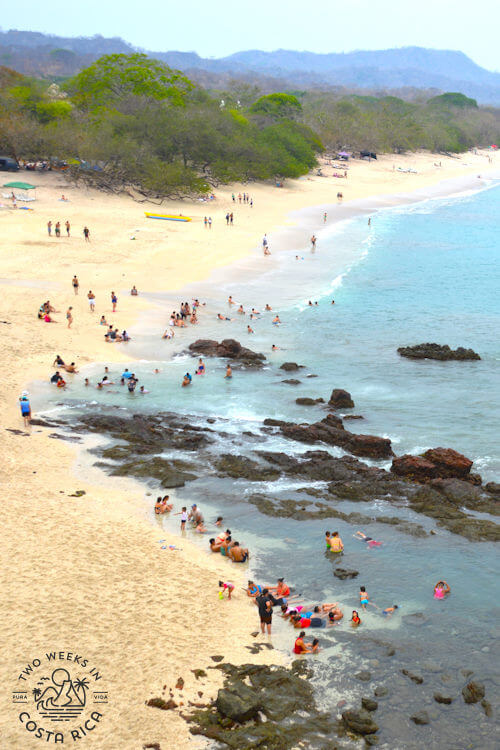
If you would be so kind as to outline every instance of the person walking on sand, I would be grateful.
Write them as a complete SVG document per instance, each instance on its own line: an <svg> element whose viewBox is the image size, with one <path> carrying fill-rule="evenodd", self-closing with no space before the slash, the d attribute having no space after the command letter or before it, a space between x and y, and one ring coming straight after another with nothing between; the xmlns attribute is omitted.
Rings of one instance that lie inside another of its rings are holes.
<svg viewBox="0 0 500 750"><path fill-rule="evenodd" d="M65 223L66 230L67 236L68 237L70 237L70 223L67 219Z"/></svg>
<svg viewBox="0 0 500 750"><path fill-rule="evenodd" d="M326 223L327 221L327 215L326 211L323 215L323 223Z"/></svg>
<svg viewBox="0 0 500 750"><path fill-rule="evenodd" d="M272 601L269 595L268 589L265 588L260 595L255 598L259 614L261 631L264 635L266 628L268 635L271 635L273 607Z"/></svg>
<svg viewBox="0 0 500 750"><path fill-rule="evenodd" d="M75 296L76 295L78 295L79 289L79 281L76 275L75 274L72 280L72 284Z"/></svg>
<svg viewBox="0 0 500 750"><path fill-rule="evenodd" d="M316 244L317 240L316 236L313 234L311 238L311 248L312 252L314 252L316 248Z"/></svg>
<svg viewBox="0 0 500 750"><path fill-rule="evenodd" d="M60 238L61 234L61 226L59 221L57 221L55 227L55 233L56 237Z"/></svg>
<svg viewBox="0 0 500 750"><path fill-rule="evenodd" d="M52 233L52 221L49 220L47 224L47 228L48 236L50 237Z"/></svg>
<svg viewBox="0 0 500 750"><path fill-rule="evenodd" d="M85 242L90 242L90 231L86 225L83 230L84 238Z"/></svg>
<svg viewBox="0 0 500 750"><path fill-rule="evenodd" d="M212 219L210 215L208 218L208 228L211 229L212 227Z"/></svg>
<svg viewBox="0 0 500 750"><path fill-rule="evenodd" d="M70 329L73 322L72 309L74 309L70 305L66 313L66 318L68 322L67 328L68 327Z"/></svg>
<svg viewBox="0 0 500 750"><path fill-rule="evenodd" d="M112 311L115 312L116 312L117 300L118 302L117 297L114 291L111 292Z"/></svg>
<svg viewBox="0 0 500 750"><path fill-rule="evenodd" d="M31 419L31 408L29 400L29 395L27 391L24 391L19 399L20 404L21 414L23 418L25 427L29 427Z"/></svg>
<svg viewBox="0 0 500 750"><path fill-rule="evenodd" d="M89 301L89 307L91 312L95 312L95 296L91 289L89 291L87 297Z"/></svg>

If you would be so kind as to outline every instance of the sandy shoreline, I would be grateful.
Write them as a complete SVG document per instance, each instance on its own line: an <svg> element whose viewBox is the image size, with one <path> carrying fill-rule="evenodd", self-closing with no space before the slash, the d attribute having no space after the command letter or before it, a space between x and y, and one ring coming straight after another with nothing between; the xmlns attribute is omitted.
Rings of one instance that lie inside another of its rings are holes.
<svg viewBox="0 0 500 750"><path fill-rule="evenodd" d="M0 210L0 225L4 241L0 267L3 313L1 356L7 376L2 396L6 424L2 433L4 453L2 496L6 510L2 562L4 580L0 631L3 637L2 685L14 690L20 669L40 652L55 649L85 653L105 676L111 699L98 733L81 743L96 748L140 747L143 742L159 741L162 747L196 745L178 714L145 707L144 700L161 693L163 685L172 688L181 675L186 682L182 702L212 695L220 681L217 671L197 682L190 670L211 665L210 655L220 654L232 662L246 662L258 618L241 591L232 603L217 599L218 576L237 578L239 572L175 536L165 535L170 543L183 547L182 551L159 551L159 532L137 508L142 488L129 480L75 479L72 470L77 460L74 446L49 438L49 430L33 427L31 437L22 433L17 398L27 380L48 377L56 353L80 366L98 361L117 362L131 358L125 346L105 344L97 321L101 314L112 319L109 300L111 288L118 292L117 326L128 329L152 304L126 292L135 283L140 291L169 293L199 281L239 260L247 268L263 261L259 243L265 231L272 237L273 249L288 246L292 232L295 242L307 241L309 232L320 227L319 212L327 209L330 219L374 195L382 207L394 194L430 190L440 181L466 177L475 179L489 167L485 153L441 160L443 167L435 168L433 155L419 154L406 157L382 157L377 164L353 163L346 181L326 176L294 181L281 190L268 186L234 186L234 193L249 191L254 201L253 209L231 201L231 189L218 190L216 203L188 206L197 219L187 226L148 221L142 215L146 208L125 197L106 196L66 186L57 175L28 177L40 187L34 211ZM0 728L9 748L37 746L20 724L15 706L3 705ZM47 220L64 222L68 217L76 237L48 238L45 227ZM37 308L48 297L56 305L58 326L37 321ZM97 296L96 314L90 315L85 294L91 287ZM65 326L64 311L72 303L75 321L71 330ZM80 233L85 224L91 228L92 243L86 246ZM80 295L74 297L70 281L75 272L80 280ZM167 203L168 211L188 213L187 204ZM236 226L226 228L224 214L234 209ZM415 168L419 174L396 172L392 164ZM214 216L213 230L203 228L203 214ZM291 212L310 211L310 226ZM337 189L344 193L344 205L334 204ZM274 660L266 652L251 660ZM70 497L77 488L87 493L80 498ZM58 202L62 192L71 200L67 203Z"/></svg>

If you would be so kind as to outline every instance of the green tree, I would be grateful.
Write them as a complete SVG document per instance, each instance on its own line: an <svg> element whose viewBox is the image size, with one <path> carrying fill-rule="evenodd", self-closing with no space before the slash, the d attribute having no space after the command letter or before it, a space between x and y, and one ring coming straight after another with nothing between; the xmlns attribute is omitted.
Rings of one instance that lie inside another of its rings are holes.
<svg viewBox="0 0 500 750"><path fill-rule="evenodd" d="M131 99L150 99L166 102L172 105L180 106L184 105L187 93L193 88L193 84L181 72L172 70L166 65L143 54L134 53L129 55L123 54L115 54L102 56L93 64L79 73L68 82L68 89L76 106L82 109L96 109L100 107L122 109L121 105Z"/></svg>
<svg viewBox="0 0 500 750"><path fill-rule="evenodd" d="M293 119L299 116L302 111L302 107L296 96L283 93L275 93L260 97L251 106L249 110L252 114L265 116L273 120L288 119Z"/></svg>

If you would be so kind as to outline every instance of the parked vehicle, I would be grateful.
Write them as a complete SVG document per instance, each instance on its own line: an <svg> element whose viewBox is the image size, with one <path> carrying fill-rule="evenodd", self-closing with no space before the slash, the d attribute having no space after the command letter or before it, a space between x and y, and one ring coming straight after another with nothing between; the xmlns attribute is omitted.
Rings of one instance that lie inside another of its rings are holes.
<svg viewBox="0 0 500 750"><path fill-rule="evenodd" d="M15 159L8 157L0 156L0 171L19 171L19 165Z"/></svg>

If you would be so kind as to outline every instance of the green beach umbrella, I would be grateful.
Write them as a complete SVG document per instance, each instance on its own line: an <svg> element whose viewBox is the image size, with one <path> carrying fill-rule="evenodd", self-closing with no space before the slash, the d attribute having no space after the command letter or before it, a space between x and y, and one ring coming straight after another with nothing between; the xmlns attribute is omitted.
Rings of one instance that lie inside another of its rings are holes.
<svg viewBox="0 0 500 750"><path fill-rule="evenodd" d="M32 185L28 183L20 182L11 182L4 184L3 187L14 188L25 190L36 189L36 186Z"/></svg>

